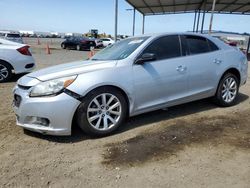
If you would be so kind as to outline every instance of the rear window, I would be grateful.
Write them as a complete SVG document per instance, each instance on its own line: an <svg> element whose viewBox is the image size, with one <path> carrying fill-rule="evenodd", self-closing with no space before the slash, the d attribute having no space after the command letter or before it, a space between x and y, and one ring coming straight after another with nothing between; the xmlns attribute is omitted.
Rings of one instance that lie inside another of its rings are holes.
<svg viewBox="0 0 250 188"><path fill-rule="evenodd" d="M20 38L20 34L14 34L10 33L12 34L7 34L7 37L16 38Z"/></svg>
<svg viewBox="0 0 250 188"><path fill-rule="evenodd" d="M190 56L191 55L203 53L210 52L210 47L208 43L206 38L201 37L197 36L186 36L186 41Z"/></svg>
<svg viewBox="0 0 250 188"><path fill-rule="evenodd" d="M218 46L213 43L212 41L208 40L207 40L211 51L214 51L219 50Z"/></svg>

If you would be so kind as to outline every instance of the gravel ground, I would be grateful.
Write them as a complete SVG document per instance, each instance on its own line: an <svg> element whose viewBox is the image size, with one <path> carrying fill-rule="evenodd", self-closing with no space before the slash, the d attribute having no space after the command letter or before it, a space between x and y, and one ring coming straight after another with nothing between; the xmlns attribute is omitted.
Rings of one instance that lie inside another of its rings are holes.
<svg viewBox="0 0 250 188"><path fill-rule="evenodd" d="M45 136L21 129L15 125L15 116L11 108L12 98L12 90L18 77L17 75L12 81L0 85L0 176L0 187L121 187L225 187L249 187L250 183L250 88L250 81L240 89L240 96L238 100L238 105L228 108L219 108L207 100L203 100L170 108L166 111L161 110L134 117L128 120L115 135L103 138L90 138L75 127L73 135L68 137L61 137ZM37 63L37 69L76 60L87 59L87 52L81 51L61 50L59 46L61 39L45 39L41 39L41 45L36 44L36 39L24 39L31 46ZM47 41L51 48L52 55L46 55L45 46Z"/></svg>

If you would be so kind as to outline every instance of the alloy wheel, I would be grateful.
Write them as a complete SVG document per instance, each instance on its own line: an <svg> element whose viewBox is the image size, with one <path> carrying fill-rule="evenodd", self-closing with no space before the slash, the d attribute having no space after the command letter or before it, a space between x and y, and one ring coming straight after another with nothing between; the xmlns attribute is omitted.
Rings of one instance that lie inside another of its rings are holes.
<svg viewBox="0 0 250 188"><path fill-rule="evenodd" d="M94 128L98 130L108 130L115 126L118 122L121 116L122 112L122 107L121 103L118 98L114 95L109 93L104 93L97 96L90 102L88 107L87 110L87 119L90 125Z"/></svg>
<svg viewBox="0 0 250 188"><path fill-rule="evenodd" d="M222 90L221 95L222 93L222 98L225 102L229 103L233 101L235 98L237 94L237 84L236 80L232 77L228 77L224 82L222 88Z"/></svg>
<svg viewBox="0 0 250 188"><path fill-rule="evenodd" d="M9 73L7 67L3 66L5 65L0 64L0 81L2 81L6 79L9 75Z"/></svg>

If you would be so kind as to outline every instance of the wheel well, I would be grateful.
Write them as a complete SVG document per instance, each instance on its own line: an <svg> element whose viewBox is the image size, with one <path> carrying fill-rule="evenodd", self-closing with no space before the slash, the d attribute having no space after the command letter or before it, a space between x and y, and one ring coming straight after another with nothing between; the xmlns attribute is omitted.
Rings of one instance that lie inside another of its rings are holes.
<svg viewBox="0 0 250 188"><path fill-rule="evenodd" d="M240 72L235 68L231 68L229 69L224 73L222 77L226 74L229 73L234 74L238 79L240 84L241 80Z"/></svg>
<svg viewBox="0 0 250 188"><path fill-rule="evenodd" d="M93 89L87 93L84 97L93 91L97 89L104 88L113 88L121 92L125 99L127 104L127 115L129 115L129 110L130 104L129 99L127 95L124 90L123 90L120 88L116 86L110 85L106 85L104 86L100 86L96 88ZM74 114L71 125L71 132L74 127L75 129L76 124L76 114L78 107L75 112L74 113Z"/></svg>
<svg viewBox="0 0 250 188"><path fill-rule="evenodd" d="M12 70L14 70L13 66L8 62L4 60L0 59L0 62L2 62L10 66Z"/></svg>

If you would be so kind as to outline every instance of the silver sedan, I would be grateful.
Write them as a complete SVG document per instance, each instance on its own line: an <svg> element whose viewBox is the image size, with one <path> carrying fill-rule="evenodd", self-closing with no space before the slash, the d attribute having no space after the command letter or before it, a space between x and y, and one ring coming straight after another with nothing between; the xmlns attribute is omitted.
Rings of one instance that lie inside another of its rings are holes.
<svg viewBox="0 0 250 188"><path fill-rule="evenodd" d="M227 107L235 104L240 86L246 83L248 64L246 57L241 51L229 46L218 39L209 36L190 33L164 33L166 34L147 35L130 38L121 41L107 47L88 60L59 65L34 72L19 79L14 89L14 98L13 107L17 117L17 124L24 128L45 134L58 135L71 135L72 121L76 122L84 132L94 135L107 135L117 129L124 121L127 116L133 116L143 113L204 98L213 97L215 102L221 106Z"/></svg>

